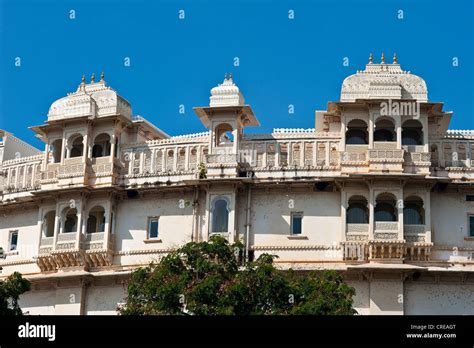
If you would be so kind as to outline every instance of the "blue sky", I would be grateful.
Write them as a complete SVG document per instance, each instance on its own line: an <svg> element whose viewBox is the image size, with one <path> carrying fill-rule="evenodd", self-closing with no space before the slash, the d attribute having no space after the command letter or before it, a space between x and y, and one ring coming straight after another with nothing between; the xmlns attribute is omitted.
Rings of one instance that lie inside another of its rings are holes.
<svg viewBox="0 0 474 348"><path fill-rule="evenodd" d="M451 128L474 129L474 76L473 61L474 13L471 1L274 1L159 1L115 1L109 0L87 1L50 1L0 0L0 127L41 148L41 143L27 127L45 122L50 103L77 88L84 73L88 82L93 71L98 77L104 69L106 82L132 103L133 112L147 118L170 135L204 131L191 107L208 105L210 89L222 81L225 72L232 72L237 83L263 126L247 130L253 133L270 132L273 128L286 127L314 128L314 110L325 109L328 101L339 101L341 83L346 76L363 69L371 51L377 63L383 51L388 61L396 51L401 67L424 78L428 85L430 101L443 101L446 109L454 111ZM452 57L459 57L459 67L452 66ZM294 104L294 114L288 114L288 104ZM125 57L130 57L130 67L123 66ZM21 67L15 66L15 57L21 57ZM179 104L185 105L185 114L179 114ZM179 20L179 10L184 10L185 20ZM343 66L343 57L349 57L349 66ZM240 66L234 67L234 57L239 57ZM294 11L294 20L288 18L289 9ZM70 19L70 10L75 10L75 19ZM403 19L398 18L399 10L403 10Z"/></svg>

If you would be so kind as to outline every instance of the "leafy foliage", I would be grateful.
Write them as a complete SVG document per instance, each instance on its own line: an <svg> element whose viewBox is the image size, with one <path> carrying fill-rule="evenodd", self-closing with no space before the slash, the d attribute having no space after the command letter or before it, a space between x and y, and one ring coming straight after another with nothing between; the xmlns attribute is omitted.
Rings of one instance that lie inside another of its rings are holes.
<svg viewBox="0 0 474 348"><path fill-rule="evenodd" d="M30 290L30 282L22 277L20 273L14 272L4 281L0 281L0 315L21 315L23 314L18 302L19 296L25 292Z"/></svg>
<svg viewBox="0 0 474 348"><path fill-rule="evenodd" d="M128 295L125 305L118 311L124 315L190 314L201 315L266 315L289 314L334 315L351 315L356 313L352 306L352 297L355 293L354 289L345 284L341 275L334 271L316 272L304 275L299 272L278 270L273 266L274 256L266 254L262 255L255 261L240 267L237 256L242 244L230 245L223 237L213 236L209 242L191 242L164 257L160 262L137 270L132 274L128 287Z"/></svg>

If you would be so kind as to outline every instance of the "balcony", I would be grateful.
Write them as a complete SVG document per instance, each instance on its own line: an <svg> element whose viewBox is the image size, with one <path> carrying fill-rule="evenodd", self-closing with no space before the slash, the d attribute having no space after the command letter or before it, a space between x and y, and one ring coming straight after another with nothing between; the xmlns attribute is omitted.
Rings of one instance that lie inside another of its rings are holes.
<svg viewBox="0 0 474 348"><path fill-rule="evenodd" d="M404 154L404 150L391 149L389 150L380 150L375 149L367 151L369 152L368 159L370 167L370 172L376 172L389 173L387 172L401 173L403 170Z"/></svg>
<svg viewBox="0 0 474 348"><path fill-rule="evenodd" d="M343 261L366 261L368 258L369 250L367 242L353 241L348 241L340 243L342 247L343 253Z"/></svg>
<svg viewBox="0 0 474 348"><path fill-rule="evenodd" d="M81 234L78 239L77 231L76 232L62 233L57 236L56 244L54 246L54 237L43 237L40 242L39 253L37 260L38 265L42 271L53 271L66 268L81 268L85 269L108 266L112 264L113 250L113 238L106 239L105 233L88 233L85 237Z"/></svg>

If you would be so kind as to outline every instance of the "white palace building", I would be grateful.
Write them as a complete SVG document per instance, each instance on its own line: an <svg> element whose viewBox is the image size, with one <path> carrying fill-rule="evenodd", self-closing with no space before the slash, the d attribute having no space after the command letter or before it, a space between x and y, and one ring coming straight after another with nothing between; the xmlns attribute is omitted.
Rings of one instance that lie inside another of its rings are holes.
<svg viewBox="0 0 474 348"><path fill-rule="evenodd" d="M372 56L364 69L343 80L340 101L328 103L327 110L315 111L315 129L276 129L270 134L258 134L259 121L230 76L212 90L209 105L193 108L206 130L197 134L170 136L142 117L133 115L130 103L105 84L103 74L100 81L81 82L76 91L52 103L45 124L30 127L45 144L44 151L38 150L3 130L0 135L0 280L17 270L32 282L32 290L21 297L22 310L31 314L114 314L126 295L125 282L134 269L148 264L188 241L205 241L213 234L220 234L232 242L241 241L245 247L245 257L252 260L263 253L278 254L277 267L304 270L338 269L356 290L355 307L360 314L474 314L474 130L447 130L453 113L443 111L443 103L429 101L425 80L400 68L395 55L392 63L373 63Z"/></svg>

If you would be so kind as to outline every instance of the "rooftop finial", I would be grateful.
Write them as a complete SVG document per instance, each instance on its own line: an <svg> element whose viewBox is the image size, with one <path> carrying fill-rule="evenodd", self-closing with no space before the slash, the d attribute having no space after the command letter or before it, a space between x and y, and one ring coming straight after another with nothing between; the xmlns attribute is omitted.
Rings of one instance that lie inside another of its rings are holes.
<svg viewBox="0 0 474 348"><path fill-rule="evenodd" d="M95 81L95 74L93 73L91 77L91 83L94 83Z"/></svg>
<svg viewBox="0 0 474 348"><path fill-rule="evenodd" d="M105 74L104 76L104 71L102 71L101 74L101 81L105 81L104 80Z"/></svg>
<svg viewBox="0 0 474 348"><path fill-rule="evenodd" d="M229 79L233 80L232 79L232 73L230 73Z"/></svg>
<svg viewBox="0 0 474 348"><path fill-rule="evenodd" d="M225 80L229 79L228 78L228 74L226 71L225 76Z"/></svg>
<svg viewBox="0 0 474 348"><path fill-rule="evenodd" d="M393 64L397 64L397 57L396 53L394 53L393 60Z"/></svg>
<svg viewBox="0 0 474 348"><path fill-rule="evenodd" d="M370 53L369 58L369 64L372 64L373 62L373 57L372 53Z"/></svg>
<svg viewBox="0 0 474 348"><path fill-rule="evenodd" d="M384 53L382 53L381 60L381 64L385 64L385 60Z"/></svg>
<svg viewBox="0 0 474 348"><path fill-rule="evenodd" d="M83 74L82 76L81 83L84 84L85 82L85 75Z"/></svg>

